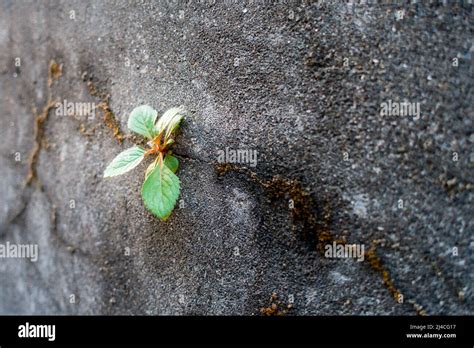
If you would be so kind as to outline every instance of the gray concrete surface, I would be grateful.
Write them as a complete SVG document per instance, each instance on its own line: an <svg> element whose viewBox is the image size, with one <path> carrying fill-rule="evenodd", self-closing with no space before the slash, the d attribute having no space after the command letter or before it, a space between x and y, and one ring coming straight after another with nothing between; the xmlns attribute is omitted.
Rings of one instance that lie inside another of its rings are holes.
<svg viewBox="0 0 474 348"><path fill-rule="evenodd" d="M39 244L39 260L0 259L0 314L200 314L260 315L260 309L275 303L278 311L291 315L474 314L473 153L473 5L351 5L340 3L199 2L21 1L0 2L0 81L1 133L0 154L0 243ZM104 180L101 173L114 156L137 141L126 129L127 116L135 106L146 103L160 111L183 104L188 111L175 151L181 160L182 204L166 223L158 221L144 208L139 192L147 162L122 177ZM41 112L50 94L54 100L98 104L102 98L89 94L88 80L99 90L110 95L110 109L115 113L126 139L120 144L98 110L96 118L57 116L54 107L40 129L44 130L36 167L37 179L24 186L29 170L28 158L34 147L35 106ZM258 166L221 173L216 163L218 151L226 148L258 150ZM333 239L363 244L368 252L365 261L325 258L320 248ZM421 118L380 116L380 104L389 100L420 103ZM48 88L48 64L53 59L62 66L62 76ZM293 190L306 193L300 212L288 209ZM398 9L405 9L404 18L397 18ZM300 189L285 179L301 182Z"/></svg>

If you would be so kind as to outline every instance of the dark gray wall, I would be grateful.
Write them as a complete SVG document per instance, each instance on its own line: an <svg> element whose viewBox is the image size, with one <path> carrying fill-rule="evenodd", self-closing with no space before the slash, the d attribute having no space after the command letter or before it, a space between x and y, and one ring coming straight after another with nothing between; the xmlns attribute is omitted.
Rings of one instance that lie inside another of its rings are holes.
<svg viewBox="0 0 474 348"><path fill-rule="evenodd" d="M39 261L0 259L0 314L259 314L261 308L277 303L277 311L284 311L292 295L295 302L287 314L473 314L473 308L473 95L473 5L411 5L398 20L396 6L288 2L284 4L202 1L179 2L41 1L2 1L0 5L0 104L1 108L0 177L0 242L39 244ZM160 222L145 210L139 192L147 162L128 174L112 179L102 179L103 170L116 154L140 140L125 129L128 115L135 106L146 103L160 111L183 104L188 111L176 149L181 162L182 203L167 222ZM57 116L53 107L43 123L41 116L49 95L59 101L101 103L101 93L110 95L109 106L126 138L120 144L98 110L96 118ZM224 172L216 163L218 151L227 148L257 150L258 166ZM325 258L320 249L333 240L363 244L367 253L364 261ZM421 118L380 116L380 104L389 100L420 103ZM53 59L62 66L62 75L48 88L48 64ZM28 160L37 142L40 146L36 163L31 169ZM25 185L29 170L36 168L36 179ZM288 209L291 198L296 199L296 210ZM15 58L21 58L21 66L15 67Z"/></svg>

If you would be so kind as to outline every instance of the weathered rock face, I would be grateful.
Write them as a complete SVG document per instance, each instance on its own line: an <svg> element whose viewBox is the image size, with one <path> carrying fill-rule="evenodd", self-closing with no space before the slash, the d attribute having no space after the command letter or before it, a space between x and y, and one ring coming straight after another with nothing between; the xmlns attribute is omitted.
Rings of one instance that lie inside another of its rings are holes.
<svg viewBox="0 0 474 348"><path fill-rule="evenodd" d="M38 260L0 258L0 314L253 314L282 312L289 314L473 314L473 136L472 5L414 5L401 12L393 6L330 4L221 4L210 2L184 4L162 2L130 5L125 2L2 2L0 6L1 117L0 244L38 244ZM126 130L127 115L139 104L148 104L160 111L182 104L188 111L175 149L180 158L181 200L168 222L160 222L144 208L139 192L147 162L122 177L102 179L103 169L120 151L141 140ZM364 247L364 261L325 257L325 245L344 242ZM218 152L227 150L257 150L257 164L218 165ZM93 103L98 108L94 115L60 116L54 102ZM415 107L408 116L380 114L386 105L405 101Z"/></svg>

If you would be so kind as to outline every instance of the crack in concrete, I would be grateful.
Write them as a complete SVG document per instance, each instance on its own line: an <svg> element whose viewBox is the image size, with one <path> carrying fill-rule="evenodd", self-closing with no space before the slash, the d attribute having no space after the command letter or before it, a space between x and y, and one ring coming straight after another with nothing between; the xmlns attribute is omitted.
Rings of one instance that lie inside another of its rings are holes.
<svg viewBox="0 0 474 348"><path fill-rule="evenodd" d="M51 221L51 235L62 245L66 247L68 251L72 252L79 251L81 256L91 257L90 254L67 242L58 232L57 215L56 206L53 201L52 197L41 182L38 176L36 168L41 146L44 142L44 137L45 125L51 110L55 107L56 103L53 98L51 88L54 82L58 80L62 74L62 64L60 65L53 59L49 62L48 73L48 96L46 104L41 113L37 113L36 107L33 107L33 113L35 121L34 126L34 144L29 158L28 165L29 170L27 176L20 194L20 207L16 212L6 219L5 223L2 227L2 236L6 235L11 225L15 223L26 211L35 188L31 186L35 181L37 187L45 196L51 208L50 223Z"/></svg>
<svg viewBox="0 0 474 348"><path fill-rule="evenodd" d="M306 201L311 198L309 193L303 190L300 184L296 181L283 178L273 177L269 180L262 179L254 172L245 167L239 167L228 163L222 164L217 162L216 167L219 174L223 175L231 171L244 174L252 180L263 187L268 190L273 190L275 184L283 190L276 192L276 195L281 197L281 193L290 191L290 197L299 204L299 209L293 210L293 217L299 220L309 218L307 221L310 229L316 231L319 246L329 243L346 244L346 240L334 239L328 228L320 230L317 226L320 226L312 210L312 204ZM371 243L371 247L365 254L365 259L372 269L376 271L381 277L384 284L399 304L399 299L403 296L401 292L396 286L390 273L383 264L381 258L377 255L376 251L379 241L374 239ZM405 302L411 303L414 309L418 315L426 315L426 312L421 305L417 304L414 300L409 299ZM331 221L331 214L327 212L323 217L323 227L329 225ZM323 252L322 248L318 249Z"/></svg>
<svg viewBox="0 0 474 348"><path fill-rule="evenodd" d="M56 82L62 74L62 65L60 65L53 59L49 62L48 75L48 86L47 90L48 94L47 101L41 113L38 113L36 107L33 107L33 113L35 120L33 134L34 143L33 148L29 157L28 167L29 169L26 181L26 185L30 185L32 181L36 179L36 166L44 136L45 124L48 119L51 109L53 109L57 103L52 96L51 87L55 80Z"/></svg>
<svg viewBox="0 0 474 348"><path fill-rule="evenodd" d="M120 125L116 118L116 117L110 106L110 95L103 91L99 89L93 81L91 77L87 79L87 73L84 73L82 77L84 81L87 80L87 85L88 90L89 94L93 97L99 98L102 101L96 107L101 110L103 114L103 119L106 126L113 131L113 135L116 140L120 143L122 143L124 136L120 129Z"/></svg>

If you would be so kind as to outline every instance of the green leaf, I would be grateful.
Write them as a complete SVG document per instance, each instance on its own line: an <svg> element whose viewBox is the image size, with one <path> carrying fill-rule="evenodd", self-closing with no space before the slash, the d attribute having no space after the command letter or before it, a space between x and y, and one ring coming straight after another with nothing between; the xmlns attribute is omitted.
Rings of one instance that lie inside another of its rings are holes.
<svg viewBox="0 0 474 348"><path fill-rule="evenodd" d="M180 187L180 182L178 177L165 165L158 164L148 176L142 186L141 192L144 203L148 210L149 210L156 216L164 221L168 218L173 210L179 195Z"/></svg>
<svg viewBox="0 0 474 348"><path fill-rule="evenodd" d="M182 115L184 112L183 108L175 107L166 111L163 115L158 121L155 126L155 132L158 133L165 132L165 139L168 139L171 134L178 129L178 128L184 116Z"/></svg>
<svg viewBox="0 0 474 348"><path fill-rule="evenodd" d="M156 134L154 127L157 116L157 111L151 107L147 105L143 105L133 109L128 120L128 128L133 131L151 140Z"/></svg>
<svg viewBox="0 0 474 348"><path fill-rule="evenodd" d="M155 161L151 163L148 167L145 173L145 180L147 179L149 175L155 168L157 164L157 162Z"/></svg>
<svg viewBox="0 0 474 348"><path fill-rule="evenodd" d="M179 162L177 158L169 154L165 156L164 163L173 173L176 173L178 169L179 165Z"/></svg>
<svg viewBox="0 0 474 348"><path fill-rule="evenodd" d="M104 177L111 177L123 174L129 171L137 166L143 160L145 151L142 147L135 146L124 151L117 155L107 167L104 172Z"/></svg>
<svg viewBox="0 0 474 348"><path fill-rule="evenodd" d="M164 165L165 165L174 173L178 172L177 171L179 166L179 162L177 158L169 154L165 156L164 161ZM157 160L156 160L149 165L145 173L145 179L148 178L149 174L154 170L157 164Z"/></svg>

